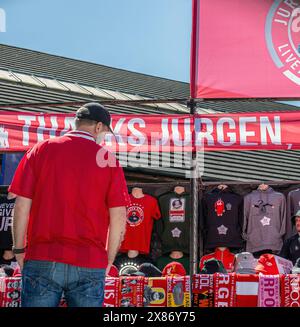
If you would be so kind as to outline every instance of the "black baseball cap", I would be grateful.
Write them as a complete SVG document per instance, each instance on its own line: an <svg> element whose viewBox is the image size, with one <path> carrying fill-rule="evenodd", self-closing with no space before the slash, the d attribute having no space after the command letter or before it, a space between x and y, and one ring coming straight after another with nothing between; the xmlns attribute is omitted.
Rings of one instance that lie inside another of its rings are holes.
<svg viewBox="0 0 300 327"><path fill-rule="evenodd" d="M108 127L111 133L113 134L113 132L111 128L110 129L111 118L110 114L106 108L102 105L98 103L95 103L91 102L93 103L88 103L79 108L76 113L76 118L81 119L85 119L92 120L97 122L101 122Z"/></svg>

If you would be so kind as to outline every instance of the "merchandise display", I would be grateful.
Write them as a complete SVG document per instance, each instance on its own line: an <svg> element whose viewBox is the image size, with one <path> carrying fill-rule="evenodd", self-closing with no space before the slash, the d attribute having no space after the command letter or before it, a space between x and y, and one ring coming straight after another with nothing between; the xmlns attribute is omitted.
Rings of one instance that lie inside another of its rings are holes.
<svg viewBox="0 0 300 327"><path fill-rule="evenodd" d="M215 274L214 275L214 307L234 307L235 305L235 296L236 278L236 274L223 274L217 273Z"/></svg>
<svg viewBox="0 0 300 327"><path fill-rule="evenodd" d="M189 274L190 268L190 257L186 255L183 254L182 257L178 258L169 257L171 256L169 255L165 255L160 257L156 260L156 264L159 269L162 270L170 263L173 262L177 262L183 265L184 268L187 274Z"/></svg>
<svg viewBox="0 0 300 327"><path fill-rule="evenodd" d="M300 307L300 297L299 293L300 285L300 275L296 274L293 274L289 275L282 275L280 285L281 283L281 306L284 307Z"/></svg>
<svg viewBox="0 0 300 327"><path fill-rule="evenodd" d="M130 196L130 203L127 207L127 218L126 231L125 236L120 248L120 252L136 251L137 254L149 254L150 250L150 244L153 225L153 220L160 219L161 216L157 201L154 197L143 193L141 188L134 188Z"/></svg>
<svg viewBox="0 0 300 327"><path fill-rule="evenodd" d="M171 276L167 277L167 307L189 307L191 299L190 294L190 277L188 276Z"/></svg>
<svg viewBox="0 0 300 327"><path fill-rule="evenodd" d="M186 271L183 266L183 265L178 262L172 262L168 264L164 267L164 268L162 272L162 276L185 276L187 275Z"/></svg>
<svg viewBox="0 0 300 327"><path fill-rule="evenodd" d="M120 301L119 306L122 307L142 307L144 302L143 303L144 284L145 280L144 277L135 277L131 276L127 277L128 276L124 277L120 277Z"/></svg>
<svg viewBox="0 0 300 327"><path fill-rule="evenodd" d="M278 275L264 275L260 274L259 277L258 303L259 307L280 307L280 276Z"/></svg>
<svg viewBox="0 0 300 327"><path fill-rule="evenodd" d="M218 260L222 262L227 272L232 272L234 268L235 258L235 254L231 253L229 249L228 248L218 247L220 248L216 248L214 252L209 254L202 257L200 261L200 269L201 271L204 267L205 261L206 261L213 258Z"/></svg>
<svg viewBox="0 0 300 327"><path fill-rule="evenodd" d="M210 258L210 259L205 260L203 264L203 268L200 271L201 274L208 274L221 273L226 274L227 272L222 262L221 261L214 258Z"/></svg>
<svg viewBox="0 0 300 327"><path fill-rule="evenodd" d="M286 274L290 274L292 272L293 264L292 262L279 256L271 254L265 254L260 256L258 260L257 265L255 269L257 274L258 273L259 273L267 275Z"/></svg>
<svg viewBox="0 0 300 327"><path fill-rule="evenodd" d="M229 186L225 185L220 185L209 192L205 194L202 201L202 225L204 233L205 245L205 249L215 249L216 247L239 248L243 246L242 232L243 220L243 198L239 195L233 192Z"/></svg>
<svg viewBox="0 0 300 327"><path fill-rule="evenodd" d="M283 237L286 232L286 201L283 194L275 191L272 187L264 184L261 184L258 189L245 196L244 201L244 220L243 233L247 242L246 251L251 252L261 251L266 249L278 252L280 251L283 243Z"/></svg>
<svg viewBox="0 0 300 327"><path fill-rule="evenodd" d="M237 307L257 307L258 305L258 301L259 279L259 275L247 274L237 274L236 277L236 300L235 302Z"/></svg>
<svg viewBox="0 0 300 327"><path fill-rule="evenodd" d="M187 307L191 305L197 307L284 307L300 306L300 302L296 296L299 292L300 260L300 239L296 229L288 239L288 219L293 227L298 213L292 208L296 207L299 189L284 193L290 198L290 209L286 207L285 196L274 187L264 184L253 190L254 187L236 188L222 184L209 190L204 190L199 212L200 232L199 239L204 241L204 250L198 261L197 273L192 276L194 282L190 286L190 247L191 196L186 188L178 185L160 190L153 185L151 189L137 184L131 189L130 202L127 207L127 231L116 259L105 281L104 307ZM20 270L12 263L0 266L0 307L20 306L21 282ZM151 257L152 237L155 232L158 236L159 246L162 250L158 256ZM8 214L8 207L3 207L2 226L9 225ZM14 199L8 200L4 194L3 201L14 203ZM67 307L65 298L60 306Z"/></svg>
<svg viewBox="0 0 300 327"><path fill-rule="evenodd" d="M255 270L257 265L258 259L255 259L252 253L246 252L242 252L235 255L235 263L234 272L236 272L238 274L255 274L256 272Z"/></svg>
<svg viewBox="0 0 300 327"><path fill-rule="evenodd" d="M130 275L135 272L139 271L141 265L145 263L152 263L148 256L144 255L139 255L134 258L129 258L127 254L126 253L122 254L120 253L116 258L114 262L114 266L116 267L119 272L119 275Z"/></svg>
<svg viewBox="0 0 300 327"><path fill-rule="evenodd" d="M190 276L180 276L170 275L163 277L128 276L112 277L106 277L105 281L104 298L103 307L187 307L191 305L197 307L299 307L300 303L299 296L300 274L287 274L283 273L271 275L257 274L217 273L212 274L199 274L193 275L192 289L190 289ZM15 277L7 277L12 274L9 268L5 267L6 274L0 271L0 307L19 307L21 290L22 286L21 281L21 276ZM64 297L60 303L60 307L68 307ZM182 271L176 263L176 272ZM17 272L17 268L10 267Z"/></svg>
<svg viewBox="0 0 300 327"><path fill-rule="evenodd" d="M193 276L193 302L192 306L195 307L213 307L214 305L214 279L212 274L198 274Z"/></svg>
<svg viewBox="0 0 300 327"><path fill-rule="evenodd" d="M191 201L190 194L186 192L184 188L180 187L175 187L174 191L165 193L158 198L160 208L162 216L161 220L157 222L157 230L161 240L163 254L168 254L174 251L180 251L185 254L189 254L190 226L190 221L192 216L191 207Z"/></svg>
<svg viewBox="0 0 300 327"><path fill-rule="evenodd" d="M144 307L166 307L167 305L167 279L165 278L147 278L145 279L144 288Z"/></svg>
<svg viewBox="0 0 300 327"><path fill-rule="evenodd" d="M0 196L0 249L3 250L10 250L11 252L13 242L12 239L12 221L15 202L15 199L8 199L7 196ZM0 260L2 259L1 257Z"/></svg>

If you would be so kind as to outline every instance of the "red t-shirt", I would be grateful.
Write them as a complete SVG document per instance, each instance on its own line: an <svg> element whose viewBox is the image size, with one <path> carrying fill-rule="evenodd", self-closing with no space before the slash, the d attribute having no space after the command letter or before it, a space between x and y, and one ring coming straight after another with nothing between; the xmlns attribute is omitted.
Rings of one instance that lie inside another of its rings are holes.
<svg viewBox="0 0 300 327"><path fill-rule="evenodd" d="M64 263L89 268L105 268L107 264L106 242L109 224L109 208L128 205L129 201L123 170L114 156L97 144L89 133L76 131L72 131L63 136L47 140L37 144L25 154L17 169L11 185L9 191L23 197L32 199L32 203L27 233L27 247L25 260L45 260ZM100 167L106 158L110 158L111 166Z"/></svg>
<svg viewBox="0 0 300 327"><path fill-rule="evenodd" d="M138 251L143 254L148 254L150 250L151 234L152 234L153 222L154 219L158 220L161 216L158 204L156 198L146 194L141 198L136 198L130 193L130 205L127 206L127 218L126 231L124 239L121 245L120 252L125 252L130 250L134 250Z"/></svg>

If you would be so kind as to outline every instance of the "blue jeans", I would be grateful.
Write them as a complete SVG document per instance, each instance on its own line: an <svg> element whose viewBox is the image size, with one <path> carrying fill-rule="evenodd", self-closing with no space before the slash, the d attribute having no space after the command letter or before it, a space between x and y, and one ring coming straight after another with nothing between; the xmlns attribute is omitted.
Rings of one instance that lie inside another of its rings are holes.
<svg viewBox="0 0 300 327"><path fill-rule="evenodd" d="M63 293L69 307L101 307L103 302L105 282L105 269L95 269L79 267L61 263L35 260L30 260L25 262L22 274L22 288L21 303L22 307L58 307Z"/></svg>

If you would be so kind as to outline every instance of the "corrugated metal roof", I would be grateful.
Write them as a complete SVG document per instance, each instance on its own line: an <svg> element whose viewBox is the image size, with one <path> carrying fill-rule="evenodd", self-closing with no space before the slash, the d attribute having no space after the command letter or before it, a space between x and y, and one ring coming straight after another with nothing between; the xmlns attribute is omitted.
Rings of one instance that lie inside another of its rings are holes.
<svg viewBox="0 0 300 327"><path fill-rule="evenodd" d="M25 103L60 102L85 101L100 101L104 98L88 95L71 93L66 91L60 91L56 89L38 88L29 85L14 83L10 83L3 81L0 76L0 105L9 104ZM177 112L177 109L165 106L149 106L122 104L118 105L106 105L112 113L140 114L144 113L161 114L173 114ZM15 111L23 111L46 112L75 112L76 107L61 106L55 107L50 107L46 105L39 108L29 107L16 108L9 109ZM187 110L183 105L181 109Z"/></svg>
<svg viewBox="0 0 300 327"><path fill-rule="evenodd" d="M15 71L42 76L55 78L61 80L96 86L102 88L145 96L163 98L189 98L189 84L162 78L147 75L114 68L92 63L67 58L30 50L0 44L0 68L10 69Z"/></svg>
<svg viewBox="0 0 300 327"><path fill-rule="evenodd" d="M216 179L232 181L261 180L261 181L280 180L300 180L300 171L299 167L300 163L300 151L278 151L272 150L274 151L234 151L212 152L206 152L204 160L204 180L214 180Z"/></svg>

